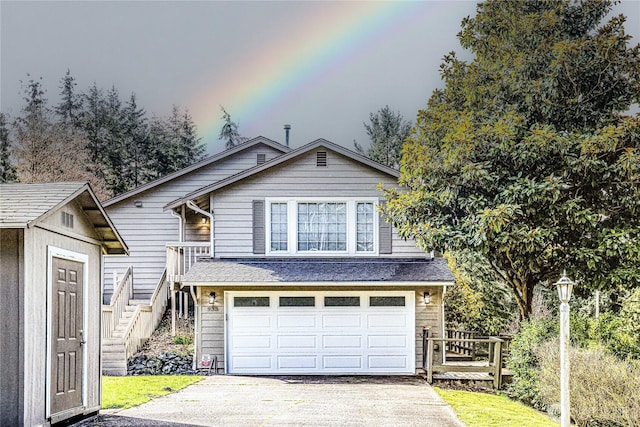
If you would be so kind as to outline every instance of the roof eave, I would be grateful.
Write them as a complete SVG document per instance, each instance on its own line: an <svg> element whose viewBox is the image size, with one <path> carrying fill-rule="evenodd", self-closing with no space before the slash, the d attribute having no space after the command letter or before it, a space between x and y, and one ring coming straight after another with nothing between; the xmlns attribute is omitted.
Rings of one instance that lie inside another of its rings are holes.
<svg viewBox="0 0 640 427"><path fill-rule="evenodd" d="M400 174L398 170L385 166L359 154L324 139L318 139L312 142L273 159L261 165L258 165L227 178L201 188L190 193L165 205L163 209L166 211L177 207L204 194L218 190L246 178L281 164L301 155L317 148L323 146L349 158L360 162L389 175L398 178Z"/></svg>
<svg viewBox="0 0 640 427"><path fill-rule="evenodd" d="M120 202L143 192L154 188L171 180L187 174L201 168L217 162L246 149L262 143L282 152L286 153L292 149L270 139L260 136L252 139L244 143L235 146L229 149L208 157L196 163L186 167L180 170L164 176L148 183L114 197L104 202L102 206L107 207Z"/></svg>
<svg viewBox="0 0 640 427"><path fill-rule="evenodd" d="M454 281L359 281L339 282L331 281L287 282L276 281L262 282L231 282L209 281L189 281L179 282L181 287L196 286L202 286L211 287L215 286L222 287L319 287L377 287L414 288L427 286L430 287L441 287L455 285Z"/></svg>

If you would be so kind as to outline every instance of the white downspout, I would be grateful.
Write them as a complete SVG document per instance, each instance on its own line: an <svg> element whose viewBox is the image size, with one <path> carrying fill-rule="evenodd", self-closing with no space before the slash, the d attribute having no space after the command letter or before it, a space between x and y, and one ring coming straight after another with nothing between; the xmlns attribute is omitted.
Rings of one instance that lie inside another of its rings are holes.
<svg viewBox="0 0 640 427"><path fill-rule="evenodd" d="M215 248L214 241L214 213L205 211L200 208L191 200L185 202L187 206L194 211L199 213L208 217L210 222L210 257L214 257Z"/></svg>
<svg viewBox="0 0 640 427"><path fill-rule="evenodd" d="M442 329L441 333L443 338L446 338L446 328L445 309L445 305L444 303L447 286L445 285L443 286L442 297L442 305L441 303L442 311ZM444 364L446 363L446 346L444 341L442 343L443 365Z"/></svg>
<svg viewBox="0 0 640 427"><path fill-rule="evenodd" d="M190 292L194 302L194 348L192 364L192 370L197 370L197 358L199 342L199 338L198 325L195 324L197 319L199 318L198 313L199 310L197 297L194 288L194 286L190 286Z"/></svg>

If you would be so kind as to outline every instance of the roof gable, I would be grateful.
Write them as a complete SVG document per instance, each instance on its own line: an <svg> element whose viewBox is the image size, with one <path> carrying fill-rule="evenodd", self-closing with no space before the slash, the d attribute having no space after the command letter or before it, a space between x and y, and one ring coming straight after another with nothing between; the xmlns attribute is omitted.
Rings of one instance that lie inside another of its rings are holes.
<svg viewBox="0 0 640 427"><path fill-rule="evenodd" d="M325 148L366 166L395 178L399 178L399 171L388 167L374 161L357 153L324 139L319 139L273 159L265 163L246 170L242 172L199 189L167 204L164 209L172 209L202 195L215 191L272 168L299 157L319 148Z"/></svg>
<svg viewBox="0 0 640 427"><path fill-rule="evenodd" d="M63 182L61 183L22 183L0 184L0 228L29 228L44 220L64 206L75 200L86 215L100 237L106 254L128 254L128 249L126 245L95 195L88 183L72 182Z"/></svg>
<svg viewBox="0 0 640 427"><path fill-rule="evenodd" d="M266 145L285 154L292 149L265 137L259 136L242 143L235 146L229 149L208 157L187 167L130 190L104 202L103 206L107 207L149 190L177 178L230 157L255 146L261 144Z"/></svg>

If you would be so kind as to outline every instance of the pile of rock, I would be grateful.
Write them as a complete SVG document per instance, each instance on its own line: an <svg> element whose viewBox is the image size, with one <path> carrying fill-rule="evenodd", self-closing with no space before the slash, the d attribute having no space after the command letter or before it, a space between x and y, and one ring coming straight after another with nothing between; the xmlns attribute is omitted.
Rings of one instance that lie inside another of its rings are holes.
<svg viewBox="0 0 640 427"><path fill-rule="evenodd" d="M196 374L197 371L192 370L193 353L182 354L161 352L158 356L142 354L139 354L129 359L127 373L129 375L187 375Z"/></svg>

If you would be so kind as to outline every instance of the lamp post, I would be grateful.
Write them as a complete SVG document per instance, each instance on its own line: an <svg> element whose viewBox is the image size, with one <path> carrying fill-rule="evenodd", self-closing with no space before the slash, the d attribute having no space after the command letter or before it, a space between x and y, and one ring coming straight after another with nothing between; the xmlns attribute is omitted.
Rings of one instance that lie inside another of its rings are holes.
<svg viewBox="0 0 640 427"><path fill-rule="evenodd" d="M570 312L569 301L571 297L574 283L566 276L566 272L563 272L562 276L556 284L560 301L560 393L561 427L570 427L570 403L569 380L570 376L569 349L569 345L570 323L569 324Z"/></svg>

